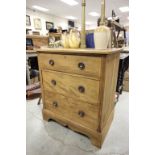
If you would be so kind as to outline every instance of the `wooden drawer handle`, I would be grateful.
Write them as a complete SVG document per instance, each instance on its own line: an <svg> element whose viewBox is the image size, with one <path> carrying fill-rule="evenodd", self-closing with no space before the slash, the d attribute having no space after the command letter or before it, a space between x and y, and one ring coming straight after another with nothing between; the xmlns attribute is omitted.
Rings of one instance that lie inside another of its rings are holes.
<svg viewBox="0 0 155 155"><path fill-rule="evenodd" d="M55 101L53 101L53 105L55 108L58 107L58 103Z"/></svg>
<svg viewBox="0 0 155 155"><path fill-rule="evenodd" d="M79 65L77 66L81 69L79 70L84 70L85 68L85 64L81 62L77 64Z"/></svg>
<svg viewBox="0 0 155 155"><path fill-rule="evenodd" d="M84 93L85 92L85 88L83 86L79 86L78 89L80 93Z"/></svg>
<svg viewBox="0 0 155 155"><path fill-rule="evenodd" d="M54 66L54 60L50 59L52 60L49 60L49 64L52 66Z"/></svg>
<svg viewBox="0 0 155 155"><path fill-rule="evenodd" d="M51 80L51 83L55 86L56 85L56 81L55 80Z"/></svg>
<svg viewBox="0 0 155 155"><path fill-rule="evenodd" d="M80 117L84 117L85 116L85 112L81 111L79 111L78 114Z"/></svg>

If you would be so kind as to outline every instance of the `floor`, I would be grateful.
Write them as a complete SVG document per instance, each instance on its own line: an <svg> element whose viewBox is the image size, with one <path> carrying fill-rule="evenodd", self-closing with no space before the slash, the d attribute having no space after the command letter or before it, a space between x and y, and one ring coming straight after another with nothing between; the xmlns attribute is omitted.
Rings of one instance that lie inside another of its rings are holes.
<svg viewBox="0 0 155 155"><path fill-rule="evenodd" d="M88 138L62 126L55 122L47 122L43 121L41 112L42 110L42 104L38 106L37 103L38 99L27 101L26 107L27 119L26 118L27 126L27 147L26 145L27 151L27 155L128 155L129 153L129 97L129 92L123 92L120 96L119 101L116 105L114 120L113 121L109 131L101 149L97 148L91 144Z"/></svg>

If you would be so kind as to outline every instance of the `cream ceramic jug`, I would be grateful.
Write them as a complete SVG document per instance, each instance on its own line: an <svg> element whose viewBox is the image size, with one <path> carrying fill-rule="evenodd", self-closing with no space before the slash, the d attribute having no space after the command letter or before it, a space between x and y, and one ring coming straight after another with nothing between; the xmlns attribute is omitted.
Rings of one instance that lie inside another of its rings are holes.
<svg viewBox="0 0 155 155"><path fill-rule="evenodd" d="M94 37L95 49L107 49L110 41L111 33L110 28L107 28L109 27L102 25L104 26L99 26L94 32Z"/></svg>

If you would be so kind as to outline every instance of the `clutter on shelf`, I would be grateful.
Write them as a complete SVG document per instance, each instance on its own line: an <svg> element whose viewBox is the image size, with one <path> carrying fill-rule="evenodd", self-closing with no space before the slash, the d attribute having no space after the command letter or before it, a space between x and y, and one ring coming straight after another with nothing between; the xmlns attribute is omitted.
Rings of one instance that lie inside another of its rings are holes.
<svg viewBox="0 0 155 155"><path fill-rule="evenodd" d="M71 29L69 34L65 32L66 33L62 34L61 43L64 48L79 48L80 46L80 32L79 34L78 30L74 29Z"/></svg>

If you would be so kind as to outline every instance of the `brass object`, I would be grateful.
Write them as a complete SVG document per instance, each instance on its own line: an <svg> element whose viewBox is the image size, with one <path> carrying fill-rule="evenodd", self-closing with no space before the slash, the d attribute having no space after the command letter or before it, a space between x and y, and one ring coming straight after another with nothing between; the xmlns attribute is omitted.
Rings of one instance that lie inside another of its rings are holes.
<svg viewBox="0 0 155 155"><path fill-rule="evenodd" d="M101 0L101 16L100 25L105 25L105 0Z"/></svg>
<svg viewBox="0 0 155 155"><path fill-rule="evenodd" d="M83 48L86 48L86 38L85 25L85 11L86 1L84 0L82 0L82 20L81 33L81 46L79 47Z"/></svg>
<svg viewBox="0 0 155 155"><path fill-rule="evenodd" d="M75 29L71 29L68 39L69 43L69 47L72 48L79 48L80 44L80 36L79 32Z"/></svg>

